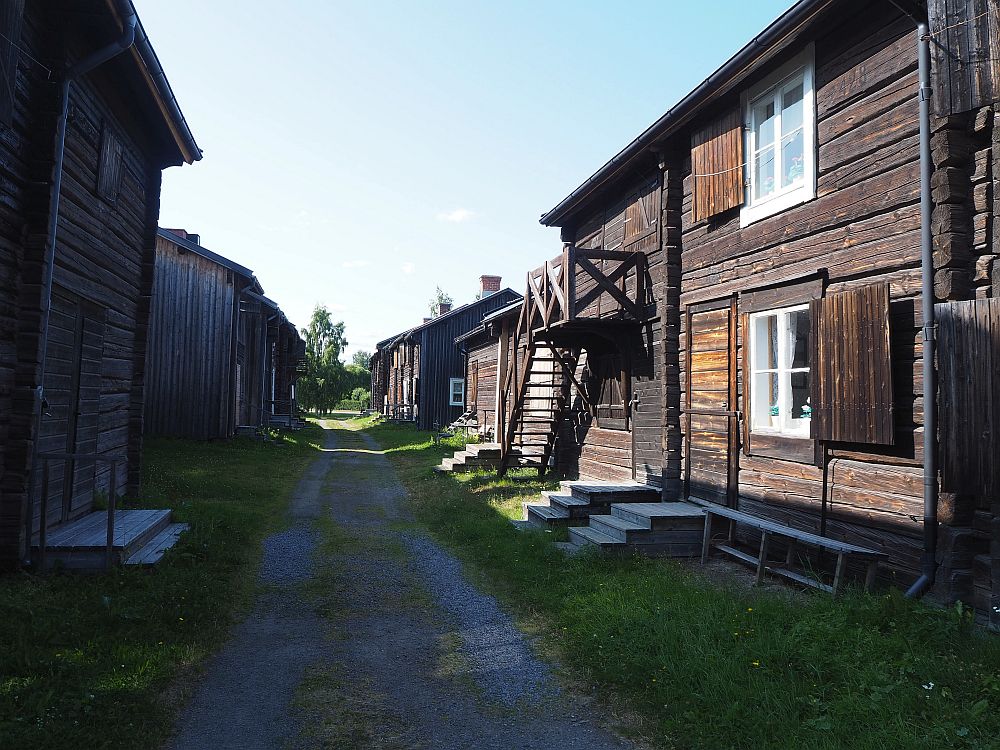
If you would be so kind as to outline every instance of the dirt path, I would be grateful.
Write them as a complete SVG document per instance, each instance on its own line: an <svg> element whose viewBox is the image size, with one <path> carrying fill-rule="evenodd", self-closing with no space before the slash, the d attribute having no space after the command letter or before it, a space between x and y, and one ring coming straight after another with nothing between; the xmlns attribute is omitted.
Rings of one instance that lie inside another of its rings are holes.
<svg viewBox="0 0 1000 750"><path fill-rule="evenodd" d="M405 492L378 446L366 434L341 429L327 432L326 450L307 471L294 496L292 529L267 539L263 579L270 587L224 649L208 667L206 678L180 719L173 748L426 748L430 750L541 748L607 750L631 747L592 724L583 705L574 705L561 693L547 665L535 657L528 643L492 597L480 593L463 578L459 562L413 526L405 508Z"/></svg>

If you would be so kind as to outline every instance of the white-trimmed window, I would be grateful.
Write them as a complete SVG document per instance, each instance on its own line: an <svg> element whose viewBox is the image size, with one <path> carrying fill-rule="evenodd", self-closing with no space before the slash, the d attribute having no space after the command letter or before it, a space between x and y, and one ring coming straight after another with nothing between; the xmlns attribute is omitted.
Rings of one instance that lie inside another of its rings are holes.
<svg viewBox="0 0 1000 750"><path fill-rule="evenodd" d="M745 94L744 107L746 130L746 166L747 185L745 205L741 212L741 225L745 225L816 197L816 128L813 49L811 45L806 50Z"/></svg>
<svg viewBox="0 0 1000 750"><path fill-rule="evenodd" d="M464 406L465 402L465 381L461 378L450 378L450 406Z"/></svg>
<svg viewBox="0 0 1000 750"><path fill-rule="evenodd" d="M810 399L810 312L808 304L751 314L749 318L751 373L750 391L751 407L751 432L809 438L812 410Z"/></svg>

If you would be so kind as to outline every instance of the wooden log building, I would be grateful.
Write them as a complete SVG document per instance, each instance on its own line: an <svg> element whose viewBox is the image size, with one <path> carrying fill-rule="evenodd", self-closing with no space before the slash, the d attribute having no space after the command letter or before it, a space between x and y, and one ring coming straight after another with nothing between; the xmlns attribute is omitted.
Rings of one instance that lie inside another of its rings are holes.
<svg viewBox="0 0 1000 750"><path fill-rule="evenodd" d="M510 325L510 319L517 317L521 310L522 300L518 300L484 317L482 324L457 337L455 342L464 361L465 395L464 412L469 414L469 430L491 441L496 437L496 419L499 389L500 332L505 321Z"/></svg>
<svg viewBox="0 0 1000 750"><path fill-rule="evenodd" d="M69 522L91 512L95 492L109 493L114 488L134 496L139 488L146 349L162 169L199 160L201 154L131 2L124 0L87 0L43 3L14 0L0 4L0 159L4 166L0 189L0 400L0 567L11 568L25 561L40 530ZM42 464L50 453L116 459L114 464L87 458L51 460L46 518L41 519Z"/></svg>
<svg viewBox="0 0 1000 750"><path fill-rule="evenodd" d="M304 357L304 342L273 302L267 299L253 271L203 247L198 236L179 229L158 230L146 377L145 434L202 439L231 438L240 427L264 427L272 423L290 426L296 412L294 390Z"/></svg>
<svg viewBox="0 0 1000 750"><path fill-rule="evenodd" d="M509 331L501 368L501 431L507 466L529 464L587 478L634 480L661 488L663 500L698 499L884 553L883 575L905 587L930 569L937 597L974 603L982 613L1000 613L1000 419L996 364L1000 358L1000 237L996 230L1000 117L993 108L1000 79L997 7L983 0L954 3L839 0L801 0L540 219L562 231L563 254L531 273L522 314ZM936 511L926 511L924 426L930 406L924 402L924 345L938 338L941 473L930 480ZM929 23L932 54L928 150L922 156L917 22ZM539 354L558 363L557 393L549 413L526 410ZM942 322L924 329L923 278L931 284ZM922 260L922 227L932 235L933 268ZM921 165L933 174L922 191Z"/></svg>
<svg viewBox="0 0 1000 750"><path fill-rule="evenodd" d="M435 317L429 318L414 328L378 343L371 362L373 407L389 418L415 421L419 429L429 430L446 426L461 416L466 408L466 382L464 357L454 339L480 325L485 316L520 299L520 295L509 289L500 289L500 276L482 276L479 299L453 309L450 304L442 304Z"/></svg>

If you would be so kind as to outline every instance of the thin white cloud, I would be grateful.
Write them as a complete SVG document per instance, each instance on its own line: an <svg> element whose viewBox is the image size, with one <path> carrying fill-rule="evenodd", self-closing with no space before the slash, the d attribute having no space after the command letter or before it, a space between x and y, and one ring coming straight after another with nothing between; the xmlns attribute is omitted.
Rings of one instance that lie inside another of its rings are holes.
<svg viewBox="0 0 1000 750"><path fill-rule="evenodd" d="M363 259L353 259L351 260L347 260L342 263L343 268L348 269L353 269L362 268L366 267L370 265L370 261Z"/></svg>
<svg viewBox="0 0 1000 750"><path fill-rule="evenodd" d="M470 210L465 208L457 208L451 211L440 213L436 217L440 221L451 223L461 223L469 221L477 216L476 212Z"/></svg>
<svg viewBox="0 0 1000 750"><path fill-rule="evenodd" d="M413 262L404 262L400 267L401 271L406 275L411 275L415 273L416 267Z"/></svg>

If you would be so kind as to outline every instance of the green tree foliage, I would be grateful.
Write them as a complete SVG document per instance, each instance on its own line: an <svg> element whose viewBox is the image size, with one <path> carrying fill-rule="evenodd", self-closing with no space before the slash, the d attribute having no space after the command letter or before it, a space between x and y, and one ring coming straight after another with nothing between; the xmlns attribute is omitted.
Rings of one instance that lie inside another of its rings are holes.
<svg viewBox="0 0 1000 750"><path fill-rule="evenodd" d="M354 353L351 360L351 364L359 366L367 371L371 357L371 352L360 350Z"/></svg>
<svg viewBox="0 0 1000 750"><path fill-rule="evenodd" d="M317 305L314 309L309 325L301 332L306 344L306 373L298 380L297 393L299 403L308 410L329 411L354 386L348 387L346 369L340 358L347 343L344 333L344 322L334 323L326 307Z"/></svg>
<svg viewBox="0 0 1000 750"><path fill-rule="evenodd" d="M432 317L436 317L439 313L439 308L440 304L453 304L453 298L445 292L438 286L436 289L435 295L429 302L429 307Z"/></svg>
<svg viewBox="0 0 1000 750"><path fill-rule="evenodd" d="M364 409L370 408L371 404L371 393L369 389L360 387L354 389L351 393L351 400L358 402L359 408Z"/></svg>

